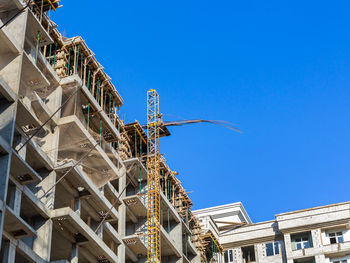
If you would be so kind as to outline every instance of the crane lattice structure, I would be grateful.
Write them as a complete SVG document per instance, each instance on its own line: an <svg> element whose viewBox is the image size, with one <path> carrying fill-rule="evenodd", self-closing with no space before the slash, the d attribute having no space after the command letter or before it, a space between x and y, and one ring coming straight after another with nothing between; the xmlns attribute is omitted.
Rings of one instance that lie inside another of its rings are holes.
<svg viewBox="0 0 350 263"><path fill-rule="evenodd" d="M147 185L148 189L147 196L147 248L148 246L147 255L148 263L160 263L161 259L160 213L160 193L159 154L159 128L162 121L162 118L159 112L159 96L156 90L151 89L147 93L147 133L148 137L147 148Z"/></svg>

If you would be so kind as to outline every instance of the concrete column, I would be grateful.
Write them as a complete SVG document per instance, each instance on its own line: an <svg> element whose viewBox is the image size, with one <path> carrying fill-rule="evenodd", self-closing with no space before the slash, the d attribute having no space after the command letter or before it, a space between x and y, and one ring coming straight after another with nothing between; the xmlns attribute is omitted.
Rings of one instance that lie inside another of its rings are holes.
<svg viewBox="0 0 350 263"><path fill-rule="evenodd" d="M15 121L16 113L17 103L11 103L7 101L1 99L0 104L0 120L1 118L0 127L0 137L11 146L13 141L13 137L15 128Z"/></svg>
<svg viewBox="0 0 350 263"><path fill-rule="evenodd" d="M37 232L36 238L35 236L34 238L33 247L33 251L40 256L40 257L49 262L50 261L51 247L52 237L53 223L51 219L47 219L49 220L37 220L34 225L34 227Z"/></svg>
<svg viewBox="0 0 350 263"><path fill-rule="evenodd" d="M79 197L75 197L77 198L74 198L74 210L80 217L81 211L81 201Z"/></svg>
<svg viewBox="0 0 350 263"><path fill-rule="evenodd" d="M118 227L118 231L121 237L125 237L126 231L126 208L124 203L122 202L118 209L119 216ZM126 177L124 174L119 180L119 187L118 192L123 194L120 196L121 199L126 196L124 189L126 185ZM120 263L124 263L125 261L125 247L124 243L123 243L118 246L118 262Z"/></svg>
<svg viewBox="0 0 350 263"><path fill-rule="evenodd" d="M290 234L284 234L284 245L286 256L287 259L291 257L292 251L291 242L291 238Z"/></svg>
<svg viewBox="0 0 350 263"><path fill-rule="evenodd" d="M1 200L5 206L6 203L6 199L8 187L9 173L10 170L11 156L12 155L8 154L7 155L0 157L0 202ZM5 214L2 210L0 216L0 248L1 246L2 234L4 222Z"/></svg>
<svg viewBox="0 0 350 263"><path fill-rule="evenodd" d="M51 187L54 186L56 182L56 174L55 170L50 172L40 173L40 175L43 179L36 187L32 188L35 194L38 198L42 198L39 200L44 203L48 209L54 209L55 195L55 187ZM52 188L43 198L41 197L51 188Z"/></svg>
<svg viewBox="0 0 350 263"><path fill-rule="evenodd" d="M98 237L101 237L99 238L103 239L103 231L104 225L102 224L97 231L97 233L96 233Z"/></svg>
<svg viewBox="0 0 350 263"><path fill-rule="evenodd" d="M9 204L10 208L12 208L15 214L15 215L20 216L21 202L22 197L22 193L20 189L16 186L11 186L9 190Z"/></svg>
<svg viewBox="0 0 350 263"><path fill-rule="evenodd" d="M27 145L23 146L26 141L26 137L25 139L22 135L17 142L16 140L16 144L15 148L19 155L23 160L26 160L26 155ZM23 148L20 147L24 146L23 147Z"/></svg>
<svg viewBox="0 0 350 263"><path fill-rule="evenodd" d="M315 263L327 263L327 261L325 257L326 256L322 254L320 255L315 256Z"/></svg>
<svg viewBox="0 0 350 263"><path fill-rule="evenodd" d="M287 263L287 258L286 249L285 242L284 240L280 240L280 244L281 248L279 249L281 249L282 261L283 263Z"/></svg>
<svg viewBox="0 0 350 263"><path fill-rule="evenodd" d="M241 263L243 263L242 251L240 247L238 248L233 249L234 257L234 262Z"/></svg>
<svg viewBox="0 0 350 263"><path fill-rule="evenodd" d="M322 248L321 234L321 230L319 229L314 229L316 230L312 230L311 233L313 245L314 248Z"/></svg>
<svg viewBox="0 0 350 263"><path fill-rule="evenodd" d="M5 241L3 247L3 258L2 263L15 263L16 247L16 246L9 241Z"/></svg>
<svg viewBox="0 0 350 263"><path fill-rule="evenodd" d="M76 243L75 243L73 244L72 245L72 250L71 261L69 262L74 263L78 263L79 249Z"/></svg>

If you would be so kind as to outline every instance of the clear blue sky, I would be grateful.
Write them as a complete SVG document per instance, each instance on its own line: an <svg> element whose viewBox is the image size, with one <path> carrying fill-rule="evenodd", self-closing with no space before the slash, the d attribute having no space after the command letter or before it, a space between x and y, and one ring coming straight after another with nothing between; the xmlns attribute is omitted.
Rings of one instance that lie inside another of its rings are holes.
<svg viewBox="0 0 350 263"><path fill-rule="evenodd" d="M137 120L146 122L146 91L152 87L160 93L160 107L166 120L199 118L229 121L238 125L245 133L239 134L224 128L208 125L198 125L171 128L172 136L161 139L161 151L165 153L171 168L179 172L179 176L193 201L195 209L241 201L254 222L272 219L278 213L349 200L350 164L350 2L345 0L333 1L276 1L249 0L245 1L169 0L140 1L77 1L61 0L64 6L52 17L66 37L81 35L112 78L125 103L122 109L122 116L127 122Z"/></svg>

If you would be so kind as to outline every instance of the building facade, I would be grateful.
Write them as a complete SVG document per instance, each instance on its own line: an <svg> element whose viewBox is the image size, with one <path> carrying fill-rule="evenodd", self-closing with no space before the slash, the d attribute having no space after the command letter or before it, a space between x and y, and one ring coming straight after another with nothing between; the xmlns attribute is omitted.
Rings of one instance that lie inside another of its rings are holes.
<svg viewBox="0 0 350 263"><path fill-rule="evenodd" d="M224 249L223 263L246 263L250 262L265 263L346 263L350 262L350 234L349 230L350 210L350 202L341 203L284 213L276 215L274 220L256 223L251 223L242 205L239 203L199 210L194 212L206 229L213 229L212 225L217 225L217 233L220 242Z"/></svg>
<svg viewBox="0 0 350 263"><path fill-rule="evenodd" d="M146 168L148 136L138 122L126 124L119 118L119 110L123 103L122 98L94 54L81 37L66 38L59 33L58 27L50 18L50 13L59 8L59 0L49 1L0 0L0 238L1 247L0 260L5 263L43 263L54 262L89 263L147 262L147 172ZM203 234L199 223L191 211L192 204L176 175L162 157L160 166L161 194L161 221L159 225L161 236L160 248L163 262L210 262L219 252L221 248L213 250L218 243L214 239Z"/></svg>

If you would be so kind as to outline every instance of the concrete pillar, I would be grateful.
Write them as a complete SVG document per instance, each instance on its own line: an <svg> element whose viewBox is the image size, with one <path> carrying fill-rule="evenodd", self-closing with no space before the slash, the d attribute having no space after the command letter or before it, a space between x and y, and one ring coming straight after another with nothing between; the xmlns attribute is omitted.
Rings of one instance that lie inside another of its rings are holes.
<svg viewBox="0 0 350 263"><path fill-rule="evenodd" d="M6 202L6 199L8 187L9 174L10 168L11 156L12 155L9 154L2 156L0 158L0 199L3 203L5 206ZM3 211L0 214L0 248L1 246L2 234L4 222L5 214Z"/></svg>
<svg viewBox="0 0 350 263"><path fill-rule="evenodd" d="M286 249L285 242L284 240L280 240L280 245L282 260L283 263L287 263L287 258Z"/></svg>
<svg viewBox="0 0 350 263"><path fill-rule="evenodd" d="M75 197L77 198L74 198L74 209L73 209L80 217L81 213L81 199L79 197Z"/></svg>
<svg viewBox="0 0 350 263"><path fill-rule="evenodd" d="M69 262L74 263L78 263L79 249L76 243L75 243L73 244L72 245L72 250L71 261Z"/></svg>
<svg viewBox="0 0 350 263"><path fill-rule="evenodd" d="M0 104L0 120L1 118L0 127L0 137L11 146L13 141L13 137L15 128L16 111L17 103L11 103L7 101L1 99Z"/></svg>
<svg viewBox="0 0 350 263"><path fill-rule="evenodd" d="M54 186L56 182L56 172L54 171L50 171L52 172L39 173L43 180L35 187L33 188L32 189L37 197L41 199L39 200L44 203L48 209L54 209L55 195L55 187L51 187ZM41 197L51 188L52 188L43 198Z"/></svg>
<svg viewBox="0 0 350 263"><path fill-rule="evenodd" d="M19 155L23 160L26 160L26 157L27 143L24 147L23 144L24 145L26 141L26 137L25 139L22 135L17 142L16 140L16 144L15 148ZM24 148L20 148L22 147L23 146L23 147Z"/></svg>
<svg viewBox="0 0 350 263"><path fill-rule="evenodd" d="M322 248L321 231L320 229L314 229L316 230L312 230L311 233L313 245L314 248Z"/></svg>
<svg viewBox="0 0 350 263"><path fill-rule="evenodd" d="M119 216L118 227L118 231L121 237L125 237L126 233L126 208L124 203L122 202L118 209ZM120 263L124 263L125 261L125 247L124 243L123 243L118 246L118 262ZM118 192L123 194L120 196L121 199L126 196L124 189L126 185L126 176L122 176L119 180L119 187Z"/></svg>
<svg viewBox="0 0 350 263"><path fill-rule="evenodd" d="M291 238L290 234L284 234L284 245L286 256L287 259L291 257L292 251L291 242Z"/></svg>
<svg viewBox="0 0 350 263"><path fill-rule="evenodd" d="M22 197L22 193L20 189L16 186L11 186L9 189L9 204L10 208L12 208L15 214L15 215L20 216L21 203Z"/></svg>
<svg viewBox="0 0 350 263"><path fill-rule="evenodd" d="M9 241L5 241L3 245L3 256L2 263L15 263L16 247L16 246Z"/></svg>
<svg viewBox="0 0 350 263"><path fill-rule="evenodd" d="M99 228L96 233L98 237L101 237L99 238L103 239L103 231L104 225L102 224Z"/></svg>
<svg viewBox="0 0 350 263"><path fill-rule="evenodd" d="M241 263L243 263L242 251L240 247L239 248L235 248L233 249L234 257L234 262Z"/></svg>
<svg viewBox="0 0 350 263"><path fill-rule="evenodd" d="M39 220L39 219L35 221L34 227L37 232L36 238L35 236L34 238L33 247L33 251L40 256L40 257L49 262L50 261L51 247L52 237L53 223L51 219L45 220Z"/></svg>
<svg viewBox="0 0 350 263"><path fill-rule="evenodd" d="M316 255L315 258L315 263L326 263L327 261L325 257L326 256L322 254L320 255Z"/></svg>
<svg viewBox="0 0 350 263"><path fill-rule="evenodd" d="M6 154L8 155L1 156L0 159L0 200L4 202L5 204L6 200L7 193L8 187L8 182L10 169L11 159L11 154Z"/></svg>

